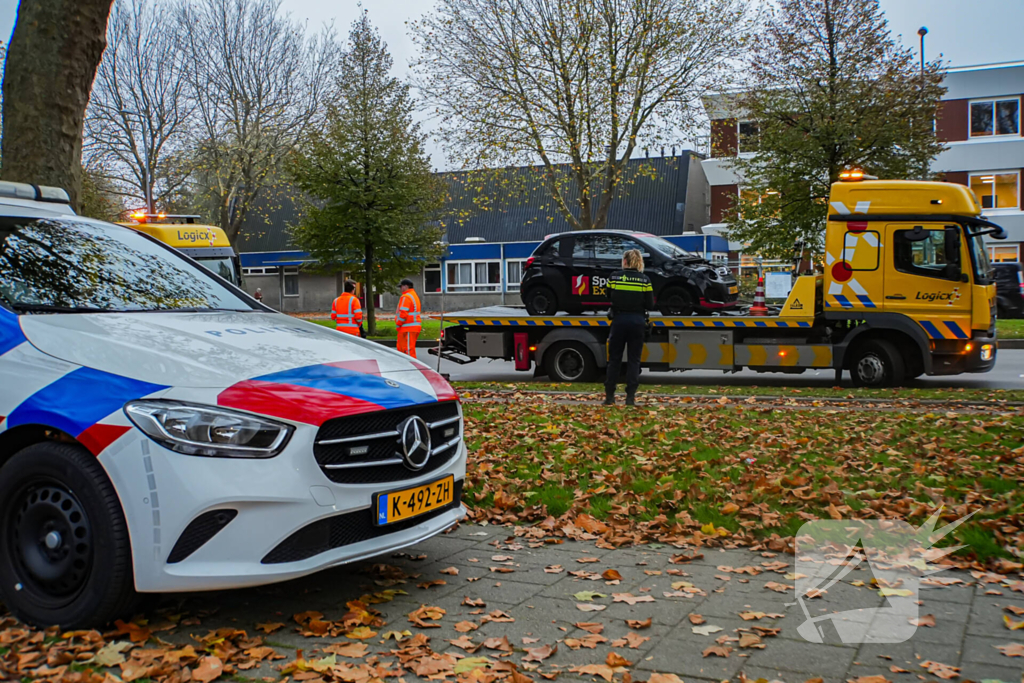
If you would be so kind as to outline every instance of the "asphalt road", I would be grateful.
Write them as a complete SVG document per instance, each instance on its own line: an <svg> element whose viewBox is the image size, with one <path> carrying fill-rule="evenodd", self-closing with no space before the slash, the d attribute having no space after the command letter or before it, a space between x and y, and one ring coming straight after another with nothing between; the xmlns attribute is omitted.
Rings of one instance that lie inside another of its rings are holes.
<svg viewBox="0 0 1024 683"><path fill-rule="evenodd" d="M644 371L641 377L642 384L664 385L775 386L800 387L830 387L834 385L834 371L809 370L799 376L774 373L759 373L745 370L740 372L727 374L717 371L656 372ZM1024 389L1024 350L1003 349L998 352L995 368L989 373L960 375L941 377L921 377L907 386L926 388L969 388ZM453 381L507 382L533 381L533 372L516 372L511 361L481 360L462 366L442 359L439 372L448 374ZM418 348L418 359L437 369L437 357L428 354L428 348ZM850 386L849 374L844 372L844 386Z"/></svg>

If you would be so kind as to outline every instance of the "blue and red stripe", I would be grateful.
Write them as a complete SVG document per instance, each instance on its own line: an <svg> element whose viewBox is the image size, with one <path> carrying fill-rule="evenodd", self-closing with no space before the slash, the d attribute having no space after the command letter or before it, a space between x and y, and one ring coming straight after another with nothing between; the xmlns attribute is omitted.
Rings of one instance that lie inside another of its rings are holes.
<svg viewBox="0 0 1024 683"><path fill-rule="evenodd" d="M377 374L368 374L338 364L306 366L261 376L235 384L219 394L218 405L319 426L329 419L385 409L400 408L458 398L450 386L437 374L421 368L417 368L431 385L437 397L406 384L386 379Z"/></svg>
<svg viewBox="0 0 1024 683"><path fill-rule="evenodd" d="M7 417L6 426L10 428L27 424L36 424L58 429L78 439L96 456L129 428L123 426L98 424L101 420L122 409L125 403L164 390L166 386L149 383L90 368L81 367L67 374L36 392L24 401Z"/></svg>

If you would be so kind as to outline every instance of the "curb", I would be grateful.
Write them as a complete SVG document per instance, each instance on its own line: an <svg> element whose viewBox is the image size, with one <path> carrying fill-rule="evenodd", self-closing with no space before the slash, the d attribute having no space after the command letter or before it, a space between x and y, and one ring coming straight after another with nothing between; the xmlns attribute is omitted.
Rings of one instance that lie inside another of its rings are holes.
<svg viewBox="0 0 1024 683"><path fill-rule="evenodd" d="M997 340L997 349L1024 349L1024 339L1009 339L1005 340Z"/></svg>
<svg viewBox="0 0 1024 683"><path fill-rule="evenodd" d="M438 345L436 340L417 340L416 348L436 348ZM397 348L397 340L387 339L371 339L368 341L373 341L389 348Z"/></svg>

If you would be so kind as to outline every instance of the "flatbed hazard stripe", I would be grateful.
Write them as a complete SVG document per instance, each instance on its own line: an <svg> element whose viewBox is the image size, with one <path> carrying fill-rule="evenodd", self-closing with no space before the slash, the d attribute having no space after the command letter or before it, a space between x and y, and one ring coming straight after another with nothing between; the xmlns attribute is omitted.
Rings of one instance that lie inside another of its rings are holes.
<svg viewBox="0 0 1024 683"><path fill-rule="evenodd" d="M653 327L714 328L744 328L748 327L771 328L790 328L794 327L805 328L811 327L813 319L747 318L694 318L656 318L651 320ZM601 318L564 317L566 318L504 318L464 319L456 318L451 321L458 325L482 327L554 326L609 327L612 321Z"/></svg>

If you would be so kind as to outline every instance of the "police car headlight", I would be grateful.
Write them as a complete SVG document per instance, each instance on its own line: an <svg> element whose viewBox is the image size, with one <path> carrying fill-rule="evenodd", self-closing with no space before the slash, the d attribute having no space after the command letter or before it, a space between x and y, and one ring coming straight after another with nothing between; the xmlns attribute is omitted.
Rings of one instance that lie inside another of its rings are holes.
<svg viewBox="0 0 1024 683"><path fill-rule="evenodd" d="M286 446L294 427L263 418L220 408L172 401L141 400L127 403L124 411L133 424L155 441L172 450L189 455L241 458L266 458L275 456Z"/></svg>

